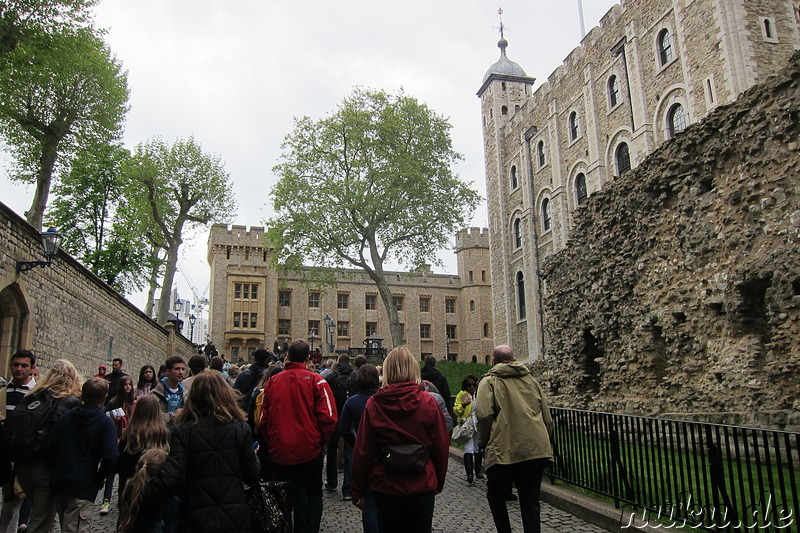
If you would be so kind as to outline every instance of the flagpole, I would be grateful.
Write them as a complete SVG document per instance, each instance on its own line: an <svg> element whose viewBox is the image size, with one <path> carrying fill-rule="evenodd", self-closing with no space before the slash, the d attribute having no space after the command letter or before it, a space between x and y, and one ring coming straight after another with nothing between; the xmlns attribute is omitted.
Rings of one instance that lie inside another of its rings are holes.
<svg viewBox="0 0 800 533"><path fill-rule="evenodd" d="M578 0L579 18L580 24L581 38L582 41L585 36L585 31L584 18L583 13L582 0Z"/></svg>

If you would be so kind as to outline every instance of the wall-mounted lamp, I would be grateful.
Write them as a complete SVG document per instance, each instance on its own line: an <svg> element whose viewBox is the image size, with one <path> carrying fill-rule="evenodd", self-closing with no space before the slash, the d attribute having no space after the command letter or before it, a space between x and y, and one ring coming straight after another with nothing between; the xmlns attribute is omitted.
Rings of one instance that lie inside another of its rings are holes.
<svg viewBox="0 0 800 533"><path fill-rule="evenodd" d="M41 233L42 244L46 261L16 261L16 273L29 271L37 266L43 267L50 265L53 259L57 254L62 236L57 231L55 227L51 226L46 231Z"/></svg>

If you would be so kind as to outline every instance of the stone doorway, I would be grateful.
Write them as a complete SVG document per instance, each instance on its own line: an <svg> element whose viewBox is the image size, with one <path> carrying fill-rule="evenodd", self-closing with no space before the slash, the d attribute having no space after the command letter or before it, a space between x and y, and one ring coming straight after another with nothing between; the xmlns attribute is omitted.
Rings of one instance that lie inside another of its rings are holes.
<svg viewBox="0 0 800 533"><path fill-rule="evenodd" d="M24 348L30 349L28 340L29 322L30 314L26 299L18 283L13 283L4 287L0 292L0 374L10 380L9 365L11 355L19 349Z"/></svg>

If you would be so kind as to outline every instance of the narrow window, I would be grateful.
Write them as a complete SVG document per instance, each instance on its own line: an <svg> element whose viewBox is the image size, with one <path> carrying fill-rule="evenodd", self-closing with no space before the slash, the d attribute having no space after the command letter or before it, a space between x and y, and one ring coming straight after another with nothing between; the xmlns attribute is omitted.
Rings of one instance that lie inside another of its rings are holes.
<svg viewBox="0 0 800 533"><path fill-rule="evenodd" d="M576 178L575 183L575 189L576 201L577 207L585 203L588 197L586 181L585 175L583 173L579 173Z"/></svg>
<svg viewBox="0 0 800 533"><path fill-rule="evenodd" d="M667 121L668 138L672 138L678 133L682 132L687 126L687 118L683 106L680 104L675 104L668 110Z"/></svg>
<svg viewBox="0 0 800 533"><path fill-rule="evenodd" d="M250 299L250 284L246 283L244 284L243 285L243 299Z"/></svg>
<svg viewBox="0 0 800 533"><path fill-rule="evenodd" d="M484 323L483 326L483 337L488 337L489 335L489 327L488 323Z"/></svg>
<svg viewBox="0 0 800 533"><path fill-rule="evenodd" d="M501 112L503 116L509 115L508 114L508 107L504 105L501 108Z"/></svg>
<svg viewBox="0 0 800 533"><path fill-rule="evenodd" d="M541 169L546 163L545 152L544 142L540 140L537 145L537 155L538 165Z"/></svg>
<svg viewBox="0 0 800 533"><path fill-rule="evenodd" d="M241 314L237 312L236 312L234 313L233 314L233 327L236 328L240 328Z"/></svg>
<svg viewBox="0 0 800 533"><path fill-rule="evenodd" d="M658 53L660 62L660 66L664 66L671 61L673 57L673 53L670 33L668 29L663 29L659 34L657 39Z"/></svg>
<svg viewBox="0 0 800 533"><path fill-rule="evenodd" d="M234 298L237 299L241 299L242 289L242 284L240 283L235 283L234 286Z"/></svg>
<svg viewBox="0 0 800 533"><path fill-rule="evenodd" d="M579 124L578 117L576 112L572 112L569 116L569 130L570 140L576 140L579 135Z"/></svg>
<svg viewBox="0 0 800 533"><path fill-rule="evenodd" d="M764 32L764 36L768 39L774 39L773 29L771 20L767 18L766 18L764 19L763 20Z"/></svg>
<svg viewBox="0 0 800 533"><path fill-rule="evenodd" d="M481 271L482 282L486 282L487 278L485 269Z"/></svg>
<svg viewBox="0 0 800 533"><path fill-rule="evenodd" d="M517 171L516 166L512 165L511 169L510 170L510 177L511 189L513 190L517 188L518 186Z"/></svg>
<svg viewBox="0 0 800 533"><path fill-rule="evenodd" d="M475 312L475 302L474 300L470 300L470 312Z"/></svg>
<svg viewBox="0 0 800 533"><path fill-rule="evenodd" d="M227 247L226 248L226 259L229 260L230 260L231 256L231 247L229 246Z"/></svg>
<svg viewBox="0 0 800 533"><path fill-rule="evenodd" d="M705 82L706 93L708 102L710 105L714 105L715 101L715 97L712 82L709 77Z"/></svg>
<svg viewBox="0 0 800 533"><path fill-rule="evenodd" d="M251 313L250 316L250 328L255 329L257 324L257 313Z"/></svg>
<svg viewBox="0 0 800 533"><path fill-rule="evenodd" d="M258 284L252 284L251 287L251 299L256 300L258 299Z"/></svg>
<svg viewBox="0 0 800 533"><path fill-rule="evenodd" d="M630 170L631 166L629 150L628 144L623 142L617 147L615 156L617 168L617 175L621 175Z"/></svg>
<svg viewBox="0 0 800 533"><path fill-rule="evenodd" d="M516 218L514 222L514 245L516 249L520 248L522 244L521 227L521 222L519 218Z"/></svg>
<svg viewBox="0 0 800 533"><path fill-rule="evenodd" d="M468 271L468 274L469 282L473 282L474 280L474 276L473 271Z"/></svg>
<svg viewBox="0 0 800 533"><path fill-rule="evenodd" d="M619 101L619 97L618 80L616 76L612 75L608 81L608 90L610 107L615 107Z"/></svg>
<svg viewBox="0 0 800 533"><path fill-rule="evenodd" d="M517 287L518 313L518 319L525 319L526 317L525 295L524 282L524 276L522 272L518 272L516 277Z"/></svg>
<svg viewBox="0 0 800 533"><path fill-rule="evenodd" d="M242 313L242 328L248 328L249 326L249 313Z"/></svg>
<svg viewBox="0 0 800 533"><path fill-rule="evenodd" d="M519 112L520 108L520 106L519 105L515 105L514 108L515 113Z"/></svg>
<svg viewBox="0 0 800 533"><path fill-rule="evenodd" d="M551 229L551 219L549 205L549 198L542 199L541 211L543 231L546 232Z"/></svg>

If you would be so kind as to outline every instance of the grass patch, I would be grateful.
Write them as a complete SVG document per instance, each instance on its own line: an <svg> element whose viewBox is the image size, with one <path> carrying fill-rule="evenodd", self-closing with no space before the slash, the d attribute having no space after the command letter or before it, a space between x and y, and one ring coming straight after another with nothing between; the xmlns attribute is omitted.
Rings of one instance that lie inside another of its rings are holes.
<svg viewBox="0 0 800 533"><path fill-rule="evenodd" d="M454 397L461 389L461 380L468 374L472 374L479 378L483 376L492 366L479 363L453 362L449 361L437 361L436 368L447 378L451 393Z"/></svg>

